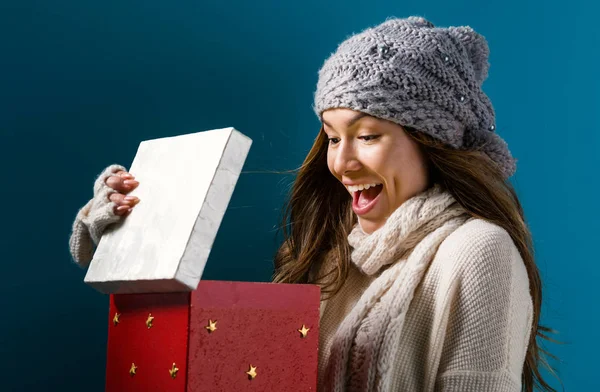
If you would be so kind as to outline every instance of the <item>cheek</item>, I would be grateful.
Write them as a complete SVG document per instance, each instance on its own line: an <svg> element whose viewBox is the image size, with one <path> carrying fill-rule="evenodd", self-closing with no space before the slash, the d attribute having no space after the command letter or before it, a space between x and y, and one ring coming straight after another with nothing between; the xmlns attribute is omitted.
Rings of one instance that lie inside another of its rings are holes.
<svg viewBox="0 0 600 392"><path fill-rule="evenodd" d="M388 162L389 166L388 173L394 180L396 191L403 195L412 194L421 189L427 178L427 172L424 159L418 149L412 148L412 146L407 146L400 151L397 151L397 159L393 159Z"/></svg>
<svg viewBox="0 0 600 392"><path fill-rule="evenodd" d="M369 146L361 150L359 158L361 163L366 167L375 172L380 173L384 172L389 163L388 162L390 156L388 150L390 149L383 145L377 146Z"/></svg>
<svg viewBox="0 0 600 392"><path fill-rule="evenodd" d="M390 146L383 145L379 148L372 148L365 152L362 162L371 169L370 170L376 173L387 181L390 181L391 179L401 166L399 156Z"/></svg>
<svg viewBox="0 0 600 392"><path fill-rule="evenodd" d="M412 178L418 173L418 166L420 163L420 157L414 154L414 151L404 145L393 145L380 151L373 159L376 169L386 180L392 188L388 191L397 192L405 184L410 183Z"/></svg>

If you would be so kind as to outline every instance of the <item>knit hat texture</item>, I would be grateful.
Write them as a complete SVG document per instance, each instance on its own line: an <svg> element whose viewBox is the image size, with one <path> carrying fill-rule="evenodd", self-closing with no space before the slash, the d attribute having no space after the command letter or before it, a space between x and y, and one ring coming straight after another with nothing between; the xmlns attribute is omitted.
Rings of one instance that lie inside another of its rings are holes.
<svg viewBox="0 0 600 392"><path fill-rule="evenodd" d="M482 150L500 167L506 179L516 172L516 161L512 156L505 141L496 133L495 114L491 101L482 90L482 84L487 78L489 67L489 48L485 38L467 26L439 28L423 17L413 16L403 19L390 19L379 25L365 30L346 39L324 63L320 70L315 96L314 109L319 117L326 110L334 108L346 108L366 113L372 116L417 129L456 149Z"/></svg>

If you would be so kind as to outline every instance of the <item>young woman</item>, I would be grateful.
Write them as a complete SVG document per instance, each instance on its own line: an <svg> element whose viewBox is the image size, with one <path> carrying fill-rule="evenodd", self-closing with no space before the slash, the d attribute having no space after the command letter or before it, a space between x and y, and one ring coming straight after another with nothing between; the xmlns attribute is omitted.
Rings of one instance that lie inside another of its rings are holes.
<svg viewBox="0 0 600 392"><path fill-rule="evenodd" d="M553 390L540 376L539 365L544 362L536 338L548 329L540 326L541 282L533 256L531 238L518 197L507 179L515 173L515 161L503 140L496 134L494 108L480 87L487 77L489 52L486 40L469 27L436 28L423 17L389 20L349 38L327 59L320 71L314 106L323 126L298 173L285 214L285 239L276 256L274 282L319 284L322 288L319 361L319 391L532 391L535 384ZM124 196L139 184L120 165L111 165L96 179L94 198L76 215L70 247L75 260L86 264L105 227L127 215L139 200Z"/></svg>

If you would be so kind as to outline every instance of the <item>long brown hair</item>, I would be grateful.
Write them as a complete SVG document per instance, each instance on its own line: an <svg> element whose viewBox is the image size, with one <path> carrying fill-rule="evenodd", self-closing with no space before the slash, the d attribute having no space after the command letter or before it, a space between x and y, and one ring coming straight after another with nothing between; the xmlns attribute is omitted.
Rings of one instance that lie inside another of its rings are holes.
<svg viewBox="0 0 600 392"><path fill-rule="evenodd" d="M308 283L313 281L312 273L320 268L326 254L335 267L322 290L326 297L337 293L345 280L351 251L346 238L357 220L351 209L351 199L343 186L329 171L327 164L328 139L322 129L297 173L289 199L283 211L283 228L284 241L276 254L274 282L285 283ZM427 135L409 127L405 127L406 131L420 146L428 162L431 183L438 183L450 192L454 197L471 215L494 223L502 227L509 233L520 253L527 271L533 305L533 318L529 343L522 374L523 391L532 392L536 386L546 391L555 391L543 378L540 372L540 364L554 373L546 360L545 355L553 356L537 344L537 337L553 341L547 334L554 331L539 324L542 301L542 287L539 272L535 262L531 234L526 223L522 206L511 183L505 180L495 163L483 152L476 150L460 150L451 148Z"/></svg>

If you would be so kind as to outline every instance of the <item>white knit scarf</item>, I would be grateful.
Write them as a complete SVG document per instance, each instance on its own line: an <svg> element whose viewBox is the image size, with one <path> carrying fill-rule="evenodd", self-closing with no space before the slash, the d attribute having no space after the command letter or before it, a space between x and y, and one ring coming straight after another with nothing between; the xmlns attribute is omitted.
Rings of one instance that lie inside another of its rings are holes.
<svg viewBox="0 0 600 392"><path fill-rule="evenodd" d="M391 391L392 373L396 366L397 351L406 313L415 291L438 247L447 236L469 218L465 210L458 204L450 193L436 185L404 202L388 219L383 227L367 236L357 224L347 239L353 248L352 261L364 274L371 275L382 272L365 291L355 306L342 322L334 335L325 377L325 391Z"/></svg>

